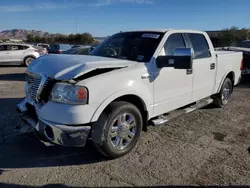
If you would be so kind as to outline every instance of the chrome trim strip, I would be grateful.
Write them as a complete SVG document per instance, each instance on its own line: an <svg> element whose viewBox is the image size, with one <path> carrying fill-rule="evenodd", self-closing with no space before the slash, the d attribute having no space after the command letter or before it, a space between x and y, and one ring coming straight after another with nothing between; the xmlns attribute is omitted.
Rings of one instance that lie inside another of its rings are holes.
<svg viewBox="0 0 250 188"><path fill-rule="evenodd" d="M35 102L39 102L40 98L44 85L46 82L48 78L46 75L41 75L42 78L38 88L37 91L35 100L37 101Z"/></svg>

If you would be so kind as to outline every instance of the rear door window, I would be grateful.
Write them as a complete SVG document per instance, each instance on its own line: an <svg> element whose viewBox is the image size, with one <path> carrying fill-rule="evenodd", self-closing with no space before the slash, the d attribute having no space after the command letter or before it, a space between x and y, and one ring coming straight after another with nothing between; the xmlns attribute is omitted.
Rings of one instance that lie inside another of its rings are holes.
<svg viewBox="0 0 250 188"><path fill-rule="evenodd" d="M26 46L20 45L11 45L11 50L15 51L18 50L24 50L30 47Z"/></svg>
<svg viewBox="0 0 250 188"><path fill-rule="evenodd" d="M192 44L192 46L194 50L195 55L195 59L198 59L211 57L210 50L209 52L209 47L206 39L204 35L203 34L189 33L186 35L189 37Z"/></svg>

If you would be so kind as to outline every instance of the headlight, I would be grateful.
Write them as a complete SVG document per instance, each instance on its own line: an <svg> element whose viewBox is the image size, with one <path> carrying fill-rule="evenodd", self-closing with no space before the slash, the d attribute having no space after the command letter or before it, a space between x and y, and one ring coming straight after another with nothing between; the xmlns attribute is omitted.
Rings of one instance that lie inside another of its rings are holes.
<svg viewBox="0 0 250 188"><path fill-rule="evenodd" d="M88 91L86 87L78 86L70 84L62 83L57 83L53 88L51 93L50 100L55 102L69 104L86 104L88 100Z"/></svg>

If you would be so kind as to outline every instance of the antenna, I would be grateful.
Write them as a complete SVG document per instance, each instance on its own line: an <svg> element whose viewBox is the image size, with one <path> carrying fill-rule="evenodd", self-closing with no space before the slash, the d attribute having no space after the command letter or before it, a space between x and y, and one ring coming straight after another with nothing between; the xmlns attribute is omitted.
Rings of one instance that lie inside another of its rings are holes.
<svg viewBox="0 0 250 188"><path fill-rule="evenodd" d="M76 15L75 18L75 32L77 35L77 26Z"/></svg>

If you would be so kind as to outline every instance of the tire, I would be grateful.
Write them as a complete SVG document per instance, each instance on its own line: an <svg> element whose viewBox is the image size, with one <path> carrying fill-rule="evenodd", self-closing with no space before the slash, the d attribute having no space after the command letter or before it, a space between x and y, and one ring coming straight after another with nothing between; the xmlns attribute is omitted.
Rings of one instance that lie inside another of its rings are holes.
<svg viewBox="0 0 250 188"><path fill-rule="evenodd" d="M106 157L110 159L114 159L123 156L131 151L135 146L139 138L142 129L143 121L142 116L138 108L132 104L127 102L120 101L118 102L112 102L108 109L103 112L97 122L92 125L92 132L91 134L92 140L100 153Z"/></svg>
<svg viewBox="0 0 250 188"><path fill-rule="evenodd" d="M24 60L24 64L27 68L29 66L31 62L36 58L32 57L26 57Z"/></svg>
<svg viewBox="0 0 250 188"><path fill-rule="evenodd" d="M226 78L223 83L221 89L219 93L213 97L214 101L213 104L218 108L222 108L226 106L229 101L230 100L233 89L232 81L228 78Z"/></svg>

